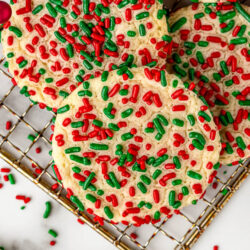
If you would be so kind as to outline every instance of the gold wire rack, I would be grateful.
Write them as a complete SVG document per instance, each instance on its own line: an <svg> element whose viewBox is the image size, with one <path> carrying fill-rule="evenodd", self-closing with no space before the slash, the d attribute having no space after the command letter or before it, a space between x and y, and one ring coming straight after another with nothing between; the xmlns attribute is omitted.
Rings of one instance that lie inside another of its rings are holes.
<svg viewBox="0 0 250 250"><path fill-rule="evenodd" d="M66 198L66 193L60 183L57 189L52 189L52 184L56 183L56 179L53 174L52 169L52 158L48 159L47 162L37 159L38 155L32 153L37 144L43 143L49 152L51 145L49 138L50 128L54 114L50 111L44 110L42 114L34 116L39 116L39 126L45 120L45 125L39 128L32 120L33 109L38 107L24 98L18 92L18 87L11 84L11 77L4 66L4 57L0 61L1 82L0 97L0 112L1 120L4 121L8 118L13 121L11 129L7 131L0 128L0 156L4 160L66 208L119 249L161 249L190 249L212 221L230 199L235 192L250 173L250 161L246 161L239 165L225 168L228 172L227 174L220 172L215 181L219 184L217 189L210 188L211 190L199 201L197 205L185 208L177 215L175 215L170 221L167 217L157 224L139 228L135 228L134 226L114 225L106 221L104 226L100 226L98 223L94 222L91 216L85 213L79 212L73 203ZM31 134L35 134L34 140L30 141L27 138L27 130ZM139 232L139 238L135 239L130 236L130 232ZM21 143L16 143L15 134L21 133ZM172 226L176 220L179 228L173 230ZM31 166L33 164L40 170L37 174ZM140 238L140 230L143 230L144 239ZM17 110L17 107L25 106L24 110ZM9 99L15 100L15 105L11 104ZM25 101L25 104L20 103ZM186 226L179 226L184 224Z"/></svg>

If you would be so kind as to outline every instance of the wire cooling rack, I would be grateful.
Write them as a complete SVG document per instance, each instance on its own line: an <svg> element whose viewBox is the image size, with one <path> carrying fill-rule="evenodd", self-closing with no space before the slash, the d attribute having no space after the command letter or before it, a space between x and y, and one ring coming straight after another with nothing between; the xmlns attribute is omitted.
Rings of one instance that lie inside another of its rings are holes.
<svg viewBox="0 0 250 250"><path fill-rule="evenodd" d="M154 225L144 225L138 228L131 225L125 226L120 224L114 225L105 220L104 226L100 226L89 214L79 212L77 208L71 201L66 198L66 193L59 182L57 189L51 188L57 182L52 169L52 159L49 155L51 148L50 137L52 133L51 127L54 113L45 109L41 109L35 105L22 95L22 90L12 84L10 75L5 67L5 61L3 57L0 61L0 104L0 157L21 173L66 208L119 249L155 249L159 250L164 249L190 249L217 215L222 209L250 173L250 159L236 166L223 167L218 170L218 174L213 183L208 188L204 197L198 201L196 205L191 205L181 210L179 214L174 215L171 219L166 218ZM11 121L12 126L10 130L6 130L5 125L7 121ZM130 235L132 232L138 235L138 239L133 239ZM36 147L42 148L42 153L36 154Z"/></svg>

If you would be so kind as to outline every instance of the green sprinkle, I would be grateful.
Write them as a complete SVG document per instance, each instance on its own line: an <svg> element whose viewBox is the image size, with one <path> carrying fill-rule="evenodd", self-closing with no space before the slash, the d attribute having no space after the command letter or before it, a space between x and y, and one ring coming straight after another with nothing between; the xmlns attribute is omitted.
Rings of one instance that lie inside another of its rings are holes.
<svg viewBox="0 0 250 250"><path fill-rule="evenodd" d="M174 119L173 118L172 123L177 126L182 127L184 126L184 121L176 118L177 119Z"/></svg>
<svg viewBox="0 0 250 250"><path fill-rule="evenodd" d="M195 20L196 19L199 19L203 17L204 17L204 13L200 12L202 13L198 13L194 15Z"/></svg>
<svg viewBox="0 0 250 250"><path fill-rule="evenodd" d="M139 32L140 36L145 36L146 34L146 30L144 24L140 24L139 27Z"/></svg>
<svg viewBox="0 0 250 250"><path fill-rule="evenodd" d="M9 174L8 177L10 184L14 185L16 183L15 180L14 176L11 174Z"/></svg>
<svg viewBox="0 0 250 250"><path fill-rule="evenodd" d="M161 124L159 119L158 118L154 118L156 119L153 119L153 122L158 132L163 135L164 133L165 135L165 131Z"/></svg>
<svg viewBox="0 0 250 250"><path fill-rule="evenodd" d="M228 154L232 154L233 152L233 150L231 146L228 142L226 142L226 146L225 149Z"/></svg>
<svg viewBox="0 0 250 250"><path fill-rule="evenodd" d="M104 82L107 80L109 73L108 71L104 71L101 76L101 81Z"/></svg>
<svg viewBox="0 0 250 250"><path fill-rule="evenodd" d="M250 100L246 100L244 101L240 101L238 102L240 106L250 106Z"/></svg>
<svg viewBox="0 0 250 250"><path fill-rule="evenodd" d="M7 54L7 58L11 58L14 57L14 53L11 52Z"/></svg>
<svg viewBox="0 0 250 250"><path fill-rule="evenodd" d="M206 140L204 139L203 135L197 132L190 132L189 134L189 138L194 138L198 139L199 142L204 146L206 144Z"/></svg>
<svg viewBox="0 0 250 250"><path fill-rule="evenodd" d="M244 34L246 30L247 26L245 25L241 25L240 31L239 31L237 35L239 36L237 37L242 37Z"/></svg>
<svg viewBox="0 0 250 250"><path fill-rule="evenodd" d="M234 3L233 3L238 12L244 17L242 18L245 18L249 24L250 22L250 16L242 7L240 3L236 2Z"/></svg>
<svg viewBox="0 0 250 250"><path fill-rule="evenodd" d="M189 114L187 117L188 120L191 126L194 126L195 124L195 119L193 115Z"/></svg>
<svg viewBox="0 0 250 250"><path fill-rule="evenodd" d="M235 22L234 20L230 20L226 27L222 28L221 31L223 33L230 32L228 31L232 30L233 26L234 28Z"/></svg>
<svg viewBox="0 0 250 250"><path fill-rule="evenodd" d="M180 29L187 21L187 18L186 17L182 17L176 21L170 28L170 33L173 33Z"/></svg>
<svg viewBox="0 0 250 250"><path fill-rule="evenodd" d="M47 83L52 83L54 81L53 78L46 78L45 81Z"/></svg>
<svg viewBox="0 0 250 250"><path fill-rule="evenodd" d="M43 8L43 7L42 3L41 5L39 5L35 8L33 9L32 14L35 15L39 13Z"/></svg>
<svg viewBox="0 0 250 250"><path fill-rule="evenodd" d="M63 15L66 15L68 12L66 9L60 6L56 6L55 8L57 12L58 12Z"/></svg>
<svg viewBox="0 0 250 250"><path fill-rule="evenodd" d="M173 187L174 186L179 185L183 182L182 181L181 179L177 179L173 181L172 182Z"/></svg>
<svg viewBox="0 0 250 250"><path fill-rule="evenodd" d="M104 209L105 214L106 214L109 219L112 219L114 216L109 207L107 206L105 206Z"/></svg>
<svg viewBox="0 0 250 250"><path fill-rule="evenodd" d="M77 208L78 206L79 211L84 211L84 207L82 203L77 197L72 195L70 198L71 201L76 204Z"/></svg>
<svg viewBox="0 0 250 250"><path fill-rule="evenodd" d="M152 209L152 204L148 202L149 203L145 203L145 207L149 209Z"/></svg>
<svg viewBox="0 0 250 250"><path fill-rule="evenodd" d="M157 167L161 165L162 163L168 159L168 155L166 154L162 155L161 157L157 158L153 164L153 167Z"/></svg>
<svg viewBox="0 0 250 250"><path fill-rule="evenodd" d="M71 58L75 57L74 56L74 50L72 45L71 44L67 44L66 48L69 56Z"/></svg>
<svg viewBox="0 0 250 250"><path fill-rule="evenodd" d="M135 37L136 36L136 32L134 31L127 31L127 36L130 37Z"/></svg>
<svg viewBox="0 0 250 250"><path fill-rule="evenodd" d="M83 190L87 190L87 189L91 183L91 182L95 176L95 173L93 172L92 171L85 181L83 186Z"/></svg>
<svg viewBox="0 0 250 250"><path fill-rule="evenodd" d="M103 125L103 122L98 120L95 120L94 118L93 123L94 125L100 127L104 126Z"/></svg>
<svg viewBox="0 0 250 250"><path fill-rule="evenodd" d="M108 87L106 86L105 85L102 89L101 96L104 101L107 101L108 99Z"/></svg>
<svg viewBox="0 0 250 250"><path fill-rule="evenodd" d="M198 204L197 203L197 200L193 200L192 203L194 205Z"/></svg>
<svg viewBox="0 0 250 250"><path fill-rule="evenodd" d="M110 185L113 189L115 187L113 183L110 179L107 179L106 181L108 185Z"/></svg>
<svg viewBox="0 0 250 250"><path fill-rule="evenodd" d="M70 155L70 158L71 160L84 165L90 165L91 163L89 159L85 157L83 157L76 155Z"/></svg>
<svg viewBox="0 0 250 250"><path fill-rule="evenodd" d="M49 201L45 202L45 204L46 208L44 214L43 213L43 218L46 219L48 218L51 212L51 205L50 201Z"/></svg>
<svg viewBox="0 0 250 250"><path fill-rule="evenodd" d="M246 148L246 146L242 138L243 137L238 136L237 138L236 136L236 140L238 147L242 149L243 150L247 149Z"/></svg>
<svg viewBox="0 0 250 250"><path fill-rule="evenodd" d="M168 197L169 201L169 205L171 206L174 206L175 200L175 190L174 192L173 190L169 192L169 199Z"/></svg>
<svg viewBox="0 0 250 250"><path fill-rule="evenodd" d="M192 142L193 146L197 149L199 150L203 150L204 149L204 145L201 144L200 141L199 141L195 139L193 139Z"/></svg>
<svg viewBox="0 0 250 250"><path fill-rule="evenodd" d="M48 232L49 234L55 238L59 235L53 230L51 228Z"/></svg>
<svg viewBox="0 0 250 250"><path fill-rule="evenodd" d="M143 12L136 15L136 20L139 20L149 17L149 12Z"/></svg>
<svg viewBox="0 0 250 250"><path fill-rule="evenodd" d="M104 191L100 189L97 191L97 195L102 196L104 193Z"/></svg>
<svg viewBox="0 0 250 250"><path fill-rule="evenodd" d="M153 133L154 132L154 128L151 128L147 127L147 129L146 127L144 131L147 133Z"/></svg>
<svg viewBox="0 0 250 250"><path fill-rule="evenodd" d="M176 156L173 157L173 162L175 165L176 169L180 169L181 168L181 164L178 157Z"/></svg>
<svg viewBox="0 0 250 250"><path fill-rule="evenodd" d="M214 80L218 81L217 82L221 80L221 77L219 73L213 73L213 76Z"/></svg>
<svg viewBox="0 0 250 250"><path fill-rule="evenodd" d="M221 61L220 64L222 70L225 75L228 75L229 74L229 70L228 69L225 61Z"/></svg>
<svg viewBox="0 0 250 250"><path fill-rule="evenodd" d="M96 198L96 197L91 194L86 194L86 199L92 202L93 203L95 203L97 199Z"/></svg>
<svg viewBox="0 0 250 250"><path fill-rule="evenodd" d="M80 21L79 24L80 27L87 36L90 36L92 32L91 31L87 24L83 21Z"/></svg>
<svg viewBox="0 0 250 250"><path fill-rule="evenodd" d="M155 170L152 176L152 177L154 180L157 179L162 172L162 171L158 169L156 170Z"/></svg>
<svg viewBox="0 0 250 250"><path fill-rule="evenodd" d="M191 81L195 80L194 79L195 70L193 68L189 68L188 71L188 76Z"/></svg>
<svg viewBox="0 0 250 250"><path fill-rule="evenodd" d="M230 44L236 44L234 45L243 44L247 43L247 38L243 37L239 38L232 39L230 40Z"/></svg>
<svg viewBox="0 0 250 250"><path fill-rule="evenodd" d="M226 188L225 188L221 191L222 195L226 196L225 195L228 193L228 189Z"/></svg>
<svg viewBox="0 0 250 250"><path fill-rule="evenodd" d="M205 61L203 56L201 52L199 51L197 51L196 54L197 59L200 64L204 64Z"/></svg>
<svg viewBox="0 0 250 250"><path fill-rule="evenodd" d="M177 53L173 53L172 56L172 57L174 61L174 62L178 64L182 62L182 61L180 57Z"/></svg>
<svg viewBox="0 0 250 250"><path fill-rule="evenodd" d="M201 180L202 179L202 175L201 175L198 173L191 170L189 170L188 172L187 170L187 175L192 178L194 179Z"/></svg>
<svg viewBox="0 0 250 250"><path fill-rule="evenodd" d="M75 173L80 173L81 171L81 169L79 167L75 166L72 168L72 171Z"/></svg>
<svg viewBox="0 0 250 250"><path fill-rule="evenodd" d="M175 65L177 64L173 65L173 69L176 73L182 77L184 77L188 74L186 72L177 65Z"/></svg>
<svg viewBox="0 0 250 250"><path fill-rule="evenodd" d="M182 187L182 192L184 196L188 195L189 193L189 191L187 187L185 186Z"/></svg>
<svg viewBox="0 0 250 250"><path fill-rule="evenodd" d="M52 17L56 18L57 16L57 12L55 8L49 3L45 3L47 4L45 5L48 11Z"/></svg>
<svg viewBox="0 0 250 250"><path fill-rule="evenodd" d="M79 147L73 147L65 149L65 153L67 154L76 153L81 151L81 148Z"/></svg>
<svg viewBox="0 0 250 250"><path fill-rule="evenodd" d="M31 141L33 142L36 138L37 137L31 134L29 134L27 138Z"/></svg>
<svg viewBox="0 0 250 250"><path fill-rule="evenodd" d="M70 110L70 106L68 105L66 105L62 107L57 110L57 113L60 114L64 113Z"/></svg>
<svg viewBox="0 0 250 250"><path fill-rule="evenodd" d="M109 148L109 146L105 144L90 143L90 149L97 150L108 150Z"/></svg>
<svg viewBox="0 0 250 250"><path fill-rule="evenodd" d="M146 185L150 185L151 183L151 182L150 178L145 175L141 175L140 178Z"/></svg>
<svg viewBox="0 0 250 250"><path fill-rule="evenodd" d="M217 163L213 166L213 169L217 169L221 166L219 162Z"/></svg>
<svg viewBox="0 0 250 250"><path fill-rule="evenodd" d="M133 113L133 109L131 108L130 108L126 110L121 113L121 117L123 118L127 118L129 116Z"/></svg>
<svg viewBox="0 0 250 250"><path fill-rule="evenodd" d="M121 139L124 141L128 140L134 137L133 136L130 132L126 133L125 133L121 135Z"/></svg>
<svg viewBox="0 0 250 250"><path fill-rule="evenodd" d="M194 44L196 43L192 42L186 41L185 43L184 41L184 46L190 49L194 49L196 45Z"/></svg>
<svg viewBox="0 0 250 250"><path fill-rule="evenodd" d="M117 180L115 175L114 172L109 172L108 175L116 188L118 189L122 188L121 187L118 181Z"/></svg>
<svg viewBox="0 0 250 250"><path fill-rule="evenodd" d="M180 201L176 201L173 206L174 209L178 209L181 205L181 202Z"/></svg>
<svg viewBox="0 0 250 250"><path fill-rule="evenodd" d="M209 43L206 41L200 41L196 44L198 44L198 46L203 47L207 47Z"/></svg>
<svg viewBox="0 0 250 250"><path fill-rule="evenodd" d="M162 70L160 73L161 73L161 84L163 87L167 86L166 76L165 75L165 71Z"/></svg>
<svg viewBox="0 0 250 250"><path fill-rule="evenodd" d="M234 11L230 11L224 14L219 17L219 21L220 23L224 23L226 21L235 17L236 16L236 12Z"/></svg>
<svg viewBox="0 0 250 250"><path fill-rule="evenodd" d="M125 96L128 95L128 90L127 89L123 89L119 91L119 93L121 96Z"/></svg>
<svg viewBox="0 0 250 250"><path fill-rule="evenodd" d="M168 125L168 121L167 120L163 115L159 114L157 114L157 117L164 126L167 126Z"/></svg>
<svg viewBox="0 0 250 250"><path fill-rule="evenodd" d="M142 193L145 194L147 192L147 188L145 186L142 182L138 182L137 185L137 186Z"/></svg>
<svg viewBox="0 0 250 250"><path fill-rule="evenodd" d="M23 60L20 64L19 62L19 68L24 68L28 63L28 61L27 60Z"/></svg>
<svg viewBox="0 0 250 250"><path fill-rule="evenodd" d="M156 211L154 214L154 218L155 220L159 220L161 215L159 211Z"/></svg>
<svg viewBox="0 0 250 250"><path fill-rule="evenodd" d="M84 124L84 122L80 121L76 122L72 122L71 125L72 128L78 128L83 126Z"/></svg>
<svg viewBox="0 0 250 250"><path fill-rule="evenodd" d="M233 80L231 79L232 80L228 80L224 82L227 87L231 86L232 84L233 86Z"/></svg>
<svg viewBox="0 0 250 250"><path fill-rule="evenodd" d="M113 123L109 123L108 126L109 128L115 131L119 131L120 129L117 125Z"/></svg>
<svg viewBox="0 0 250 250"><path fill-rule="evenodd" d="M16 27L12 26L10 26L9 29L11 31L19 38L22 37L22 31Z"/></svg>

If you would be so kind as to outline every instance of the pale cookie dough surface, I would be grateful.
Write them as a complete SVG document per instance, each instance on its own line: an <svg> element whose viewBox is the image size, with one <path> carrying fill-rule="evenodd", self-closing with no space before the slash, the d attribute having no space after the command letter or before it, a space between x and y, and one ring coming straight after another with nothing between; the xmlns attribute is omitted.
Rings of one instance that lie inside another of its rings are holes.
<svg viewBox="0 0 250 250"><path fill-rule="evenodd" d="M250 65L249 46L250 38L249 34L250 30L250 8L237 3L233 5L229 4L217 5L201 4L192 5L181 9L171 14L168 20L170 27L170 33L173 38L173 49L171 57L167 61L173 64L168 67L184 81L193 82L196 84L196 89L205 99L209 105L212 112L215 122L219 127L222 140L222 148L220 162L224 164L235 163L250 156L250 92Z"/></svg>
<svg viewBox="0 0 250 250"><path fill-rule="evenodd" d="M64 186L71 195L71 200L77 204L80 210L83 210L83 206L96 215L116 222L131 223L138 225L151 221L156 222L162 215L170 215L175 209L179 209L194 202L204 194L206 188L212 181L217 172L219 155L221 147L219 134L214 123L210 112L200 99L192 92L184 88L182 83L178 78L163 71L143 67L131 69L132 78L125 82L118 71L112 71L104 83L100 78L92 79L82 85L63 102L62 106L58 111L53 139L53 156L56 165L55 169L59 172Z"/></svg>
<svg viewBox="0 0 250 250"><path fill-rule="evenodd" d="M9 70L25 95L30 96L32 100L37 101L54 108L58 108L63 99L74 90L77 85L91 76L99 76L103 71L107 71L115 68L135 64L139 66L153 63L160 67L164 66L167 55L170 51L167 33L166 17L160 1L151 0L146 3L139 1L109 1L83 1L62 1L32 0L30 11L25 11L25 1L18 0L16 4L12 5L12 17L2 33L2 42L5 55L9 64Z"/></svg>

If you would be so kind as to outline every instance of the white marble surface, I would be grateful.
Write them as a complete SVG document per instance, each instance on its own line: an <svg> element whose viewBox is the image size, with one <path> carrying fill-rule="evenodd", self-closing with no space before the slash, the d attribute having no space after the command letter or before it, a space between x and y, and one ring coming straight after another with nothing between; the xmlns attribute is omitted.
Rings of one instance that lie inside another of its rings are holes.
<svg viewBox="0 0 250 250"><path fill-rule="evenodd" d="M80 225L72 214L52 200L50 197L16 171L13 171L17 181L16 185L6 184L0 191L0 246L4 246L8 250L42 250L46 249L65 250L74 250L78 249L91 250L109 250L116 249L109 242L105 240L86 225ZM249 214L250 200L250 178L243 183L243 184L236 194L225 207L220 215L213 222L195 245L193 250L212 250L215 244L219 245L220 250L250 250L250 218ZM19 210L23 203L15 199L16 194L23 194L31 197L32 201L27 205L25 210ZM44 203L49 200L52 201L53 207L51 216L46 220L42 217L45 207ZM46 232L51 228L58 232L57 244L53 247L49 247L49 242L54 239ZM8 165L0 159L0 167ZM168 249L159 245L159 249Z"/></svg>

